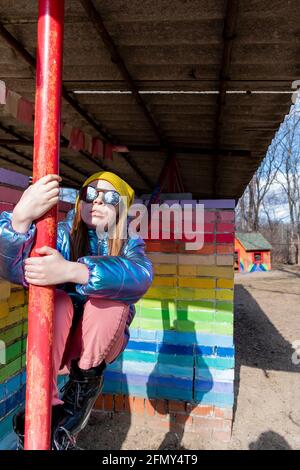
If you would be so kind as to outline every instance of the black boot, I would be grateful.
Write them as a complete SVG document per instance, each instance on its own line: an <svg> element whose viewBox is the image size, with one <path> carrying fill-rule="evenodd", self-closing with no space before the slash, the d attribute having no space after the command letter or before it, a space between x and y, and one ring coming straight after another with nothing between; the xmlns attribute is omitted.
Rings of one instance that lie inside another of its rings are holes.
<svg viewBox="0 0 300 470"><path fill-rule="evenodd" d="M54 439L59 448L64 448L62 441L68 442L73 436L73 438L85 427L87 423L95 402L98 396L102 392L104 377L102 376L107 364L103 361L100 365L87 370L80 369L76 361L72 361L72 363L69 380L62 389L63 394L61 398L64 402L64 410L66 415L59 424L55 434ZM71 439L71 446L75 443Z"/></svg>
<svg viewBox="0 0 300 470"><path fill-rule="evenodd" d="M25 408L24 408L13 416L13 429L17 436L17 450L24 450L25 428ZM53 434L60 421L65 417L65 411L63 405L56 405L52 407L51 433L51 449L53 449L52 440L53 442Z"/></svg>

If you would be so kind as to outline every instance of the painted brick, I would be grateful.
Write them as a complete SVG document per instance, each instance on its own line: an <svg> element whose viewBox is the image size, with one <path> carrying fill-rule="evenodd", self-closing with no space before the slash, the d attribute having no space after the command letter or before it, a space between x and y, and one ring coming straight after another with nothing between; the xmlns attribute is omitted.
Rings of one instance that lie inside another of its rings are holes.
<svg viewBox="0 0 300 470"><path fill-rule="evenodd" d="M197 266L195 265L178 265L178 272L180 276L196 276L197 274Z"/></svg>
<svg viewBox="0 0 300 470"><path fill-rule="evenodd" d="M18 291L12 293L9 298L8 301L9 308L11 308L22 305L26 302L25 301L24 291Z"/></svg>
<svg viewBox="0 0 300 470"><path fill-rule="evenodd" d="M178 283L179 287L193 287L198 288L211 289L215 288L215 281L214 279L200 278L193 278L187 277L185 278L180 278L178 279Z"/></svg>
<svg viewBox="0 0 300 470"><path fill-rule="evenodd" d="M168 277L164 277L156 276L153 279L152 286L163 286L176 287L177 283L177 279L173 277L172 278Z"/></svg>
<svg viewBox="0 0 300 470"><path fill-rule="evenodd" d="M115 407L115 411L121 412L124 411L124 396L122 395L115 395L115 399L114 401Z"/></svg>
<svg viewBox="0 0 300 470"><path fill-rule="evenodd" d="M233 289L234 285L234 281L230 279L224 279L220 278L222 279L217 279L217 288Z"/></svg>
<svg viewBox="0 0 300 470"><path fill-rule="evenodd" d="M216 299L221 300L233 300L233 295L234 295L232 290L220 289L221 290L216 290L215 294L216 298Z"/></svg>
<svg viewBox="0 0 300 470"><path fill-rule="evenodd" d="M179 412L186 413L186 404L187 403L178 401L170 400L169 400L169 412Z"/></svg>
<svg viewBox="0 0 300 470"><path fill-rule="evenodd" d="M178 258L179 264L185 265L186 264L191 265L195 264L196 265L214 265L215 263L215 256L213 255L194 255L190 254L180 255L179 253Z"/></svg>
<svg viewBox="0 0 300 470"><path fill-rule="evenodd" d="M233 256L229 255L228 256L224 255L217 255L216 257L217 265L222 266L233 266Z"/></svg>
<svg viewBox="0 0 300 470"><path fill-rule="evenodd" d="M8 299L11 293L11 286L9 282L2 279L0 279L0 301Z"/></svg>
<svg viewBox="0 0 300 470"><path fill-rule="evenodd" d="M6 202L12 204L16 204L20 199L22 195L22 191L15 189L2 186L0 186L0 201L2 202Z"/></svg>
<svg viewBox="0 0 300 470"><path fill-rule="evenodd" d="M161 264L163 265L154 265L154 274L157 275L172 274L176 274L177 270L177 266L175 265L169 264L171 265L165 265Z"/></svg>
<svg viewBox="0 0 300 470"><path fill-rule="evenodd" d="M190 415L195 416L204 416L208 417L209 416L213 416L213 406L209 405L198 405L196 406L191 404L187 404L187 411Z"/></svg>
<svg viewBox="0 0 300 470"><path fill-rule="evenodd" d="M217 234L216 237L216 242L219 243L224 243L233 244L234 242L234 234Z"/></svg>
<svg viewBox="0 0 300 470"><path fill-rule="evenodd" d="M216 253L219 255L226 254L233 254L234 250L234 245L228 244L226 245L217 245L216 249Z"/></svg>
<svg viewBox="0 0 300 470"><path fill-rule="evenodd" d="M104 397L104 410L109 411L113 411L114 407L114 400L113 396L109 394L105 394Z"/></svg>
<svg viewBox="0 0 300 470"><path fill-rule="evenodd" d="M224 233L228 232L230 233L234 233L235 229L235 225L234 224L226 223L218 223L216 229L217 233Z"/></svg>
<svg viewBox="0 0 300 470"><path fill-rule="evenodd" d="M145 409L146 415L150 416L154 416L155 414L155 399L145 399Z"/></svg>
<svg viewBox="0 0 300 470"><path fill-rule="evenodd" d="M134 412L141 415L144 415L145 407L145 398L135 397L134 404Z"/></svg>

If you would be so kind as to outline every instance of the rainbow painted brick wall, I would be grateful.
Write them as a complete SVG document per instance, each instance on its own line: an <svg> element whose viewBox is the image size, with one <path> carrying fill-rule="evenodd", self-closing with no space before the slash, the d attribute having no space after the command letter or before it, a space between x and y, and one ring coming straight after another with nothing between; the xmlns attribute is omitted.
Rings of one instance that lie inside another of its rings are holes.
<svg viewBox="0 0 300 470"><path fill-rule="evenodd" d="M155 274L153 284L144 297L136 305L136 315L130 329L131 338L125 352L106 369L104 390L96 405L100 412L114 412L129 413L140 421L144 419L145 425L170 429L183 428L210 437L228 440L230 436L234 394L233 389L234 369L233 322L233 262L234 240L234 201L198 201L205 204L205 242L201 251L187 252L182 241L147 241L147 252L153 263ZM168 201L170 205L177 201Z"/></svg>
<svg viewBox="0 0 300 470"><path fill-rule="evenodd" d="M15 444L15 437L12 431L12 418L19 408L24 405L26 376L25 372L26 356L27 319L28 307L28 291L22 287L8 282L0 278L0 449L7 449L14 448ZM23 191L27 186L29 178L11 171L0 169L0 212L5 211L12 211L15 205L19 200ZM67 212L71 207L69 203L60 202L59 207L59 220L64 219Z"/></svg>

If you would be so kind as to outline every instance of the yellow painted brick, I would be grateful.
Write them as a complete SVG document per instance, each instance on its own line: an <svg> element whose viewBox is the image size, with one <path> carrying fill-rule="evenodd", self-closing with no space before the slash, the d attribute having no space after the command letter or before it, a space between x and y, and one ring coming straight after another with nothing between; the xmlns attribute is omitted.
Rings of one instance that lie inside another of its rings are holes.
<svg viewBox="0 0 300 470"><path fill-rule="evenodd" d="M176 287L177 283L177 281L176 277L170 277L154 276L153 283L152 281L152 286L163 286Z"/></svg>
<svg viewBox="0 0 300 470"><path fill-rule="evenodd" d="M24 287L22 285L11 283L11 289L14 290L24 290Z"/></svg>
<svg viewBox="0 0 300 470"><path fill-rule="evenodd" d="M9 306L7 301L3 300L4 301L0 301L0 318L4 318L8 315L9 311Z"/></svg>
<svg viewBox="0 0 300 470"><path fill-rule="evenodd" d="M179 282L178 283L179 287L189 287L196 288L211 289L215 288L215 281L214 279L202 278L197 278L185 277L183 278L179 278Z"/></svg>
<svg viewBox="0 0 300 470"><path fill-rule="evenodd" d="M25 301L24 290L20 290L12 293L8 300L9 308L12 308L17 306L24 305Z"/></svg>
<svg viewBox="0 0 300 470"><path fill-rule="evenodd" d="M10 314L3 318L0 318L0 329L5 328L18 322L22 320L23 308L24 307L20 307L20 308L15 309L8 313Z"/></svg>
<svg viewBox="0 0 300 470"><path fill-rule="evenodd" d="M234 281L230 279L224 279L220 278L222 279L217 279L217 288L233 289L234 285Z"/></svg>
<svg viewBox="0 0 300 470"><path fill-rule="evenodd" d="M196 267L197 275L201 276L220 277L229 279L233 279L234 273L233 267L212 266L198 266Z"/></svg>
<svg viewBox="0 0 300 470"><path fill-rule="evenodd" d="M179 265L178 268L179 275L188 276L196 276L197 274L197 268L199 268L195 265Z"/></svg>
<svg viewBox="0 0 300 470"><path fill-rule="evenodd" d="M1 279L0 280L0 301L5 300L10 296L11 290L11 286L9 282L5 280Z"/></svg>
<svg viewBox="0 0 300 470"><path fill-rule="evenodd" d="M144 296L144 298L164 299L172 299L176 298L177 290L176 288L153 287L152 287L150 287Z"/></svg>
<svg viewBox="0 0 300 470"><path fill-rule="evenodd" d="M154 265L154 273L155 275L164 274L176 274L177 270L177 268L176 264L161 264L159 265Z"/></svg>
<svg viewBox="0 0 300 470"><path fill-rule="evenodd" d="M23 306L25 307L21 307L23 312L23 318L27 318L28 316L28 305Z"/></svg>
<svg viewBox="0 0 300 470"><path fill-rule="evenodd" d="M216 299L219 300L233 300L233 290L226 290L222 289L224 290L216 290Z"/></svg>
<svg viewBox="0 0 300 470"><path fill-rule="evenodd" d="M215 290L213 289L200 289L194 288L196 289L190 288L179 288L177 298L180 299L188 299L192 300L199 299L214 299L215 297Z"/></svg>

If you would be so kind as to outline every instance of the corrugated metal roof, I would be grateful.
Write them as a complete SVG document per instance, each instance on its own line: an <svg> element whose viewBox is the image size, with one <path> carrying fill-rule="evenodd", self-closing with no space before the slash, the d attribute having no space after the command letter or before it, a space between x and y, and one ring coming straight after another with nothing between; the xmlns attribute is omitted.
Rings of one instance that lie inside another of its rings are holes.
<svg viewBox="0 0 300 470"><path fill-rule="evenodd" d="M272 249L272 245L267 241L261 233L257 232L247 232L249 233L236 232L236 237L243 246L247 251L260 250L270 250Z"/></svg>
<svg viewBox="0 0 300 470"><path fill-rule="evenodd" d="M291 104L291 83L300 77L299 55L300 39L299 31L300 13L299 0L247 0L229 2L238 5L237 15L228 12L228 2L217 0L160 1L146 0L95 0L93 4L99 13L127 68L137 89L141 91L194 91L202 94L142 94L142 98L163 136L176 153L185 189L197 199L220 198L239 198L265 154L274 134ZM132 94L74 94L75 90L129 91L128 86L93 24L79 0L66 1L63 72L64 87L86 112L120 143L129 146L131 161L116 153L113 162L103 162L112 171L117 171L140 193L148 193L147 178L154 189L165 160L165 153L159 149L157 136ZM36 49L38 3L34 0L2 0L0 6L0 20L8 32L34 57ZM0 36L0 76L11 89L33 101L35 89L35 70ZM22 154L32 159L32 147L19 146L0 147L1 166L15 170L28 174ZM70 178L85 180L79 169L95 172L103 161L94 164L80 154L62 147L61 152L63 160L75 169L69 172ZM94 135L99 133L64 98L62 108L63 120ZM11 130L32 138L32 130L25 130L10 122ZM12 139L12 134L1 129L0 139ZM225 24L229 25L229 34L224 34ZM146 175L146 179L139 175L139 170ZM273 93L262 94L265 90ZM1 115L0 123L5 124Z"/></svg>

